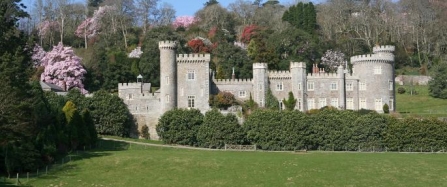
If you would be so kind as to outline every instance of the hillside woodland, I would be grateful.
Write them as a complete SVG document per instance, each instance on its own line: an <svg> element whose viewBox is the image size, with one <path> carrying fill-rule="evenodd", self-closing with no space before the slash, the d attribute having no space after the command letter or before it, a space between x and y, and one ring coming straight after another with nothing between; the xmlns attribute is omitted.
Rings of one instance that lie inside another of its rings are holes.
<svg viewBox="0 0 447 187"><path fill-rule="evenodd" d="M440 0L401 0L397 2L386 0L331 0L317 5L298 1L293 4L282 4L274 0L236 0L225 8L216 0L204 1L203 6L192 16L176 16L176 11L172 5L156 0L91 0L81 3L65 0L36 0L27 13L19 0L1 0L0 5L0 77L2 81L0 92L0 174L11 174L16 171L22 172L32 170L54 161L57 157L78 149L94 146L98 134L128 136L133 126L133 120L123 101L115 95L119 82L134 82L140 73L146 82L151 82L155 87L159 86L159 57L158 42L164 40L178 41L177 53L212 53L211 67L216 73L216 78L230 78L233 67L237 78L252 78L252 62L267 62L270 69L286 70L290 61L306 62L309 68L315 63L330 72L336 66L344 63L352 55L369 53L374 45L396 45L396 71L405 73L406 68L415 69L421 74L444 74L447 52L447 2ZM360 145L388 147L393 150L429 145L438 150L444 147L446 131L437 122L412 120L403 122L376 114L366 115L347 122L343 115L353 118L361 114L346 112L323 112L319 114L306 116L296 111L279 114L259 111L242 126L237 125L235 116L223 116L215 110L204 116L196 111L170 111L161 118L159 130L167 133L170 123L182 116L190 116L193 122L186 124L188 131L173 131L162 135L164 142L207 147L222 147L223 143L245 144L256 143L263 149L273 150L303 148L347 149L353 150ZM66 97L42 92L38 80L55 84L70 92ZM447 83L442 80L432 83L435 97L447 98ZM293 137L280 133L301 131ZM227 126L219 126L216 121L227 121ZM284 127L272 132L273 124ZM248 103L249 108L255 110L256 103ZM130 53L139 46L143 52ZM283 115L285 122L273 120ZM310 123L290 123L301 119ZM351 128L360 123L364 128ZM275 139L269 132L282 137ZM345 120L339 123L328 119ZM323 133L321 137L313 132ZM417 132L424 128L423 134Z"/></svg>

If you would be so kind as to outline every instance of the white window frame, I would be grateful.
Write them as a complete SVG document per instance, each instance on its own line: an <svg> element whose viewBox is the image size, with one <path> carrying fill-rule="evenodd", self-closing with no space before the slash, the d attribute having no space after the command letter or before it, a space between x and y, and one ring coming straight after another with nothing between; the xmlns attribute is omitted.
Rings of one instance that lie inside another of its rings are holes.
<svg viewBox="0 0 447 187"><path fill-rule="evenodd" d="M367 109L367 102L366 98L360 98L359 101L359 109Z"/></svg>
<svg viewBox="0 0 447 187"><path fill-rule="evenodd" d="M339 108L339 102L338 98L331 98L331 106L337 108Z"/></svg>
<svg viewBox="0 0 447 187"><path fill-rule="evenodd" d="M353 82L347 82L346 85L346 90L349 91L353 91Z"/></svg>
<svg viewBox="0 0 447 187"><path fill-rule="evenodd" d="M315 86L314 83L315 82L307 82L307 90L309 91L313 91Z"/></svg>
<svg viewBox="0 0 447 187"><path fill-rule="evenodd" d="M279 91L283 91L284 86L283 88L283 82L278 82L276 86L276 90Z"/></svg>
<svg viewBox="0 0 447 187"><path fill-rule="evenodd" d="M307 103L308 105L308 110L315 109L315 99L313 98L309 98Z"/></svg>
<svg viewBox="0 0 447 187"><path fill-rule="evenodd" d="M319 98L318 103L318 108L322 108L326 106L327 106L327 99L325 98Z"/></svg>
<svg viewBox="0 0 447 187"><path fill-rule="evenodd" d="M240 92L239 90L239 97L241 98L245 98L246 96L246 91L245 90L241 90Z"/></svg>
<svg viewBox="0 0 447 187"><path fill-rule="evenodd" d="M375 109L376 111L380 111L383 110L383 105L382 98L376 98L375 101Z"/></svg>
<svg viewBox="0 0 447 187"><path fill-rule="evenodd" d="M366 83L362 82L360 82L359 85L359 90L362 91L366 91L367 90L367 86Z"/></svg>
<svg viewBox="0 0 447 187"><path fill-rule="evenodd" d="M352 98L346 98L346 105L347 103L346 109L350 110L354 110L354 99Z"/></svg>
<svg viewBox="0 0 447 187"><path fill-rule="evenodd" d="M392 111L394 110L394 98L390 98L389 103L389 110Z"/></svg>
<svg viewBox="0 0 447 187"><path fill-rule="evenodd" d="M379 66L374 66L374 74L377 75L378 75L382 74L382 66L378 65Z"/></svg>
<svg viewBox="0 0 447 187"><path fill-rule="evenodd" d="M195 76L196 78L195 74L195 70L188 70L187 75L187 80L195 80Z"/></svg>
<svg viewBox="0 0 447 187"><path fill-rule="evenodd" d="M195 96L193 95L191 95L187 97L188 99L188 108L195 108Z"/></svg>
<svg viewBox="0 0 447 187"><path fill-rule="evenodd" d="M337 82L331 82L330 86L330 90L338 90L338 86Z"/></svg>

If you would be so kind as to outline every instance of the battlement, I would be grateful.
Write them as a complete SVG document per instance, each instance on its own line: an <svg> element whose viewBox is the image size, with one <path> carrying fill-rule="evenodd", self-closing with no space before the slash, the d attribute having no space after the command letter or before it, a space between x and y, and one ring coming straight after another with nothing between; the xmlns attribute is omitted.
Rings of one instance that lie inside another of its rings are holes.
<svg viewBox="0 0 447 187"><path fill-rule="evenodd" d="M392 54L382 53L378 53L380 54L374 54L360 55L351 57L351 62L352 64L356 63L365 62L393 62L394 60L394 55Z"/></svg>
<svg viewBox="0 0 447 187"><path fill-rule="evenodd" d="M290 65L290 69L295 68L304 68L305 70L306 66L306 63L304 62L291 62Z"/></svg>
<svg viewBox="0 0 447 187"><path fill-rule="evenodd" d="M373 53L381 53L379 52L393 53L395 50L395 46L390 45L387 45L383 46L379 46L373 47Z"/></svg>
<svg viewBox="0 0 447 187"><path fill-rule="evenodd" d="M252 83L252 79L233 79L235 80L231 79L213 79L213 82L217 85L247 85L247 84L251 85Z"/></svg>
<svg viewBox="0 0 447 187"><path fill-rule="evenodd" d="M308 79L317 78L339 78L337 73L313 73L315 74L308 73L307 76Z"/></svg>
<svg viewBox="0 0 447 187"><path fill-rule="evenodd" d="M253 63L253 69L268 69L268 67L267 63Z"/></svg>
<svg viewBox="0 0 447 187"><path fill-rule="evenodd" d="M142 85L141 83L119 83L118 86L118 90L132 89L136 89L140 90ZM151 83L144 83L143 86L143 91L150 91L151 85Z"/></svg>
<svg viewBox="0 0 447 187"><path fill-rule="evenodd" d="M176 49L178 43L175 41L160 41L159 44L159 49L169 49L173 50Z"/></svg>
<svg viewBox="0 0 447 187"><path fill-rule="evenodd" d="M211 58L210 59L210 54L178 54L177 57L177 63L202 63L209 62Z"/></svg>
<svg viewBox="0 0 447 187"><path fill-rule="evenodd" d="M268 75L269 79L291 79L291 75L290 71L282 71L270 70L269 72L268 70Z"/></svg>

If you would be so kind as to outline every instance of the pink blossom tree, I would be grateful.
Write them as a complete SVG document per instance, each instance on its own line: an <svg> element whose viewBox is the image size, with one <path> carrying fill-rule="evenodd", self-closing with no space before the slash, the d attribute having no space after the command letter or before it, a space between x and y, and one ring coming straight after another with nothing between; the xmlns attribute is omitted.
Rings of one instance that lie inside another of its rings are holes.
<svg viewBox="0 0 447 187"><path fill-rule="evenodd" d="M340 51L327 50L321 59L321 64L326 66L326 70L327 68L328 72L332 72L336 71L338 66L343 65L345 61L345 54L344 54Z"/></svg>
<svg viewBox="0 0 447 187"><path fill-rule="evenodd" d="M82 82L84 78L84 76L87 72L81 64L81 58L75 55L73 49L70 47L64 47L60 42L58 45L53 47L52 51L45 54L40 60L40 65L45 67L44 71L41 75L41 81L51 83L59 86L66 90L73 88L77 88L84 94L88 93L88 91L84 89L84 86ZM38 54L32 55L36 58L38 58Z"/></svg>
<svg viewBox="0 0 447 187"><path fill-rule="evenodd" d="M173 23L174 28L182 27L187 28L191 25L197 22L197 19L195 17L191 16L180 16L176 18Z"/></svg>
<svg viewBox="0 0 447 187"><path fill-rule="evenodd" d="M95 10L93 16L89 18L86 18L77 28L75 32L75 35L81 38L85 38L85 45L87 49L87 38L90 38L95 36L101 28L101 24L100 23L102 18L109 12L115 10L115 7L106 5L107 6L102 6L97 9L99 10Z"/></svg>
<svg viewBox="0 0 447 187"><path fill-rule="evenodd" d="M41 59L43 59L45 57L46 53L43 48L39 45L36 44L33 49L33 53L31 59L32 57L33 66L36 68L40 66L41 66Z"/></svg>
<svg viewBox="0 0 447 187"><path fill-rule="evenodd" d="M53 36L54 32L59 31L59 23L56 21L54 21L46 20L42 22L37 26L38 34L39 35L41 39L47 37L51 38L50 39L50 46L53 42Z"/></svg>

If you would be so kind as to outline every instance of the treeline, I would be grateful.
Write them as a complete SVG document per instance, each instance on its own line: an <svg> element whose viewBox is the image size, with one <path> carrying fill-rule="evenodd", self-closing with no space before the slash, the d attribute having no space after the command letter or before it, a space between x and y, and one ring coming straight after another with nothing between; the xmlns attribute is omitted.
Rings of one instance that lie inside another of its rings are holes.
<svg viewBox="0 0 447 187"><path fill-rule="evenodd" d="M167 112L160 120L156 129L164 143L196 146L210 148L221 148L226 144L255 144L259 150L305 150L364 151L386 151L440 151L447 148L447 127L445 123L435 119L417 119L413 118L399 119L389 116L366 111L341 111L330 108L326 108L307 114L297 111L257 110L251 113L241 127L233 114L225 115L216 110L209 111L204 116L198 110L187 110L179 109Z"/></svg>

